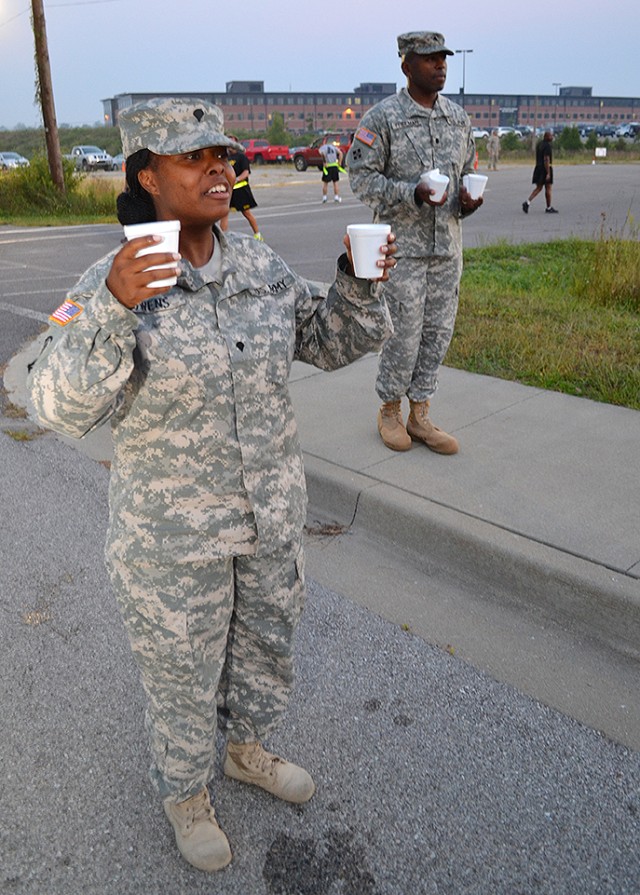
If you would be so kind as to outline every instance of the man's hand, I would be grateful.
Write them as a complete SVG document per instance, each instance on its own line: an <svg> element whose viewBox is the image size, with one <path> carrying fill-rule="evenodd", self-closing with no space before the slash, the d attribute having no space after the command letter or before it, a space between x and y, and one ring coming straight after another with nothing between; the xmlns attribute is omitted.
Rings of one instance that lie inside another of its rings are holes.
<svg viewBox="0 0 640 895"><path fill-rule="evenodd" d="M416 198L420 200L420 201L433 207L440 207L446 203L448 197L448 193L446 190L439 202L434 202L431 197L436 191L428 186L426 182L421 180L416 187L414 194Z"/></svg>
<svg viewBox="0 0 640 895"><path fill-rule="evenodd" d="M156 243L162 242L162 237L152 235L133 239L125 243L115 257L106 281L107 288L121 304L128 308L132 308L149 297L166 292L172 287L168 286L149 288L148 284L157 280L176 276L180 273L176 263L182 257L178 254L163 252L147 254L137 258L136 254L140 250ZM170 265L162 270L145 270L153 265Z"/></svg>
<svg viewBox="0 0 640 895"><path fill-rule="evenodd" d="M459 196L459 201L460 209L463 214L470 214L483 204L483 198L482 196L474 200L468 191L464 186L461 186Z"/></svg>

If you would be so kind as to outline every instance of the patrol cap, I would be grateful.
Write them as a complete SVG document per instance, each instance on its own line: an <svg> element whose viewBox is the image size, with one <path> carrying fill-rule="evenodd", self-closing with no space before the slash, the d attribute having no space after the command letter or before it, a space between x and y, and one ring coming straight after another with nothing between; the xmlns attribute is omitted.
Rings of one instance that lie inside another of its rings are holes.
<svg viewBox="0 0 640 895"><path fill-rule="evenodd" d="M223 146L242 151L243 146L224 134L223 113L218 106L200 99L165 97L143 101L119 112L118 117L125 159L140 149L148 149L159 155L174 155L214 146Z"/></svg>
<svg viewBox="0 0 640 895"><path fill-rule="evenodd" d="M445 39L442 33L426 31L420 32L410 32L399 35L397 39L398 45L398 55L402 57L411 52L423 55L427 55L439 53L444 53L447 55L454 55L453 51L446 47L444 43Z"/></svg>

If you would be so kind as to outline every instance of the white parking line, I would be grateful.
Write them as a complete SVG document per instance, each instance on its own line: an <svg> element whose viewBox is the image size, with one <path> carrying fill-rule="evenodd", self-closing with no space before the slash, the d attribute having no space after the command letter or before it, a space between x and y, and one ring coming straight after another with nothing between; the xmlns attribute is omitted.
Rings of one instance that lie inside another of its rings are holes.
<svg viewBox="0 0 640 895"><path fill-rule="evenodd" d="M17 306L0 301L0 311L4 311L15 315L30 318L45 323L47 323L49 319L48 315L34 310L18 307ZM31 292L29 293L21 293L24 294L34 294Z"/></svg>

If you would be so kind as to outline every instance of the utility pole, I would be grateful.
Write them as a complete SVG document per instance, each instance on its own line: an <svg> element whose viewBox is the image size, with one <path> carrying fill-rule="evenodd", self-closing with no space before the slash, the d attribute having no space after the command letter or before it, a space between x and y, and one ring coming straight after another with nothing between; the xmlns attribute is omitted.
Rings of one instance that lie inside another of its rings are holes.
<svg viewBox="0 0 640 895"><path fill-rule="evenodd" d="M64 177L56 117L47 40L43 0L31 0L32 10L32 24L34 35L38 85L38 95L42 111L49 167L53 183L61 193L65 193Z"/></svg>
<svg viewBox="0 0 640 895"><path fill-rule="evenodd" d="M466 55L473 52L473 49L459 49L455 50L455 54L462 54L463 58L463 65L462 88L461 93L462 101L461 105L464 109L465 105L465 85L466 63Z"/></svg>

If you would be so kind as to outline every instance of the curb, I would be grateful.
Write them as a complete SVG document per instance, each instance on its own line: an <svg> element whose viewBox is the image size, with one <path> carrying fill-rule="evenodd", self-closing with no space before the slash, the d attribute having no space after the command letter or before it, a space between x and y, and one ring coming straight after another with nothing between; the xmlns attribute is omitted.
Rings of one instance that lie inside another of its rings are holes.
<svg viewBox="0 0 640 895"><path fill-rule="evenodd" d="M389 486L367 476L350 471L305 453L305 466L311 516L330 519L361 533L374 544L384 541L423 574L455 580L463 588L484 594L495 603L505 603L527 613L535 612L554 624L595 641L632 660L640 660L640 583L637 579L450 508Z"/></svg>

